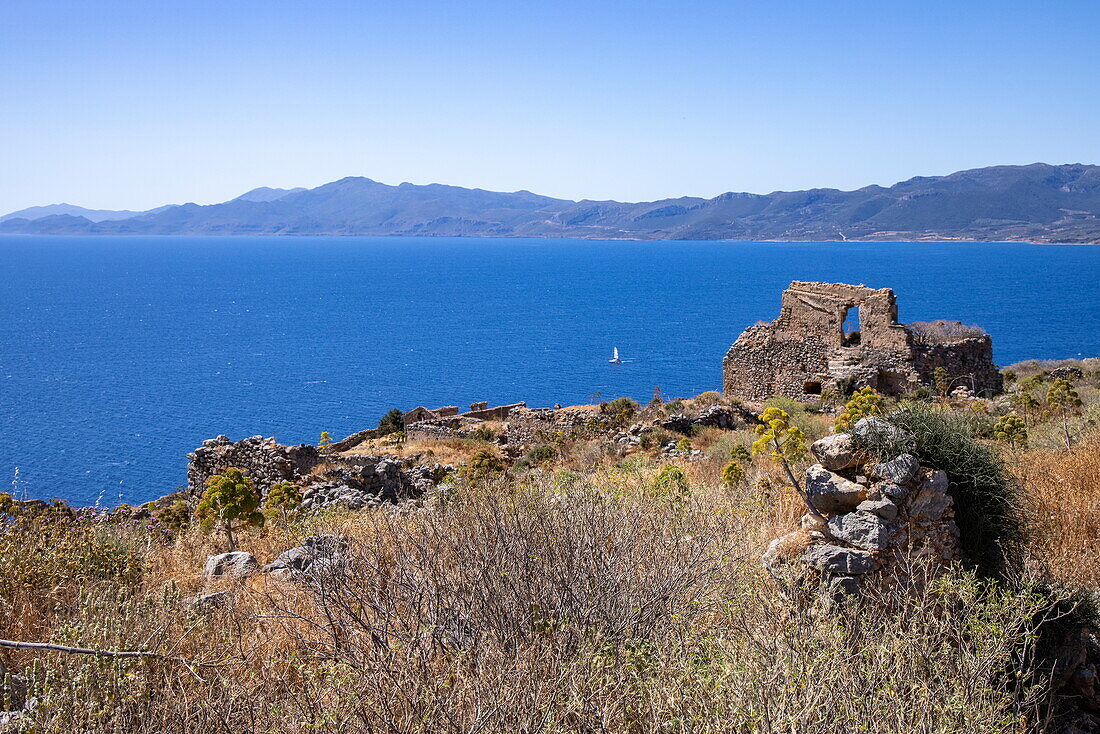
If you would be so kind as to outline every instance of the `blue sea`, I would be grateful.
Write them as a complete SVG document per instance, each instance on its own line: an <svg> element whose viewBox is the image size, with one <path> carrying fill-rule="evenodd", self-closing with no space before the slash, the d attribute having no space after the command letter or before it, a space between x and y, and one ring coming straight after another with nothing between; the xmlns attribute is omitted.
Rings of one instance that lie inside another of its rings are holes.
<svg viewBox="0 0 1100 734"><path fill-rule="evenodd" d="M315 442L322 430L338 438L373 425L390 408L526 401L534 407L630 396L648 402L656 386L667 396L686 396L721 387L721 359L743 328L778 314L780 292L791 280L842 281L896 289L902 321L949 318L982 325L993 335L997 362L1100 355L1100 247L1012 244L654 242L525 239L318 237L0 237L0 488L39 498L62 497L79 504L147 501L185 483L186 454L207 437L273 435L282 443ZM627 363L607 363L615 346Z"/></svg>

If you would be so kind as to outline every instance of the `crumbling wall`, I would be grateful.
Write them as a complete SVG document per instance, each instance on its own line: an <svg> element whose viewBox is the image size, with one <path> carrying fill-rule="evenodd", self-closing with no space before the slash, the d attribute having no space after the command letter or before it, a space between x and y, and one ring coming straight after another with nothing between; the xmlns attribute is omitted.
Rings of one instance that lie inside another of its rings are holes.
<svg viewBox="0 0 1100 734"><path fill-rule="evenodd" d="M810 502L824 517L824 522L808 513L802 519L800 529L772 541L761 561L776 578L802 588L823 589L832 597L853 593L868 583L881 587L892 584L919 585L942 572L959 554L959 530L954 520L954 504L945 472L921 465L915 457L903 449L898 455L874 460L860 448L870 440L886 436L889 444L902 447L913 439L880 418L864 418L857 423L852 434L840 433L817 441L810 448L819 462L806 471L805 487Z"/></svg>
<svg viewBox="0 0 1100 734"><path fill-rule="evenodd" d="M760 402L776 394L809 401L847 380L854 387L870 386L886 394L901 394L930 381L936 366L944 366L953 379L964 379L979 394L997 394L1002 388L999 372L993 364L991 341L987 335L940 344L917 345L905 326L897 321L897 301L891 288L875 289L860 285L817 283L795 281L782 295L780 315L775 321L746 328L729 350L723 362L723 388L728 396ZM858 313L859 330L845 332L845 320Z"/></svg>
<svg viewBox="0 0 1100 734"><path fill-rule="evenodd" d="M213 439L209 439L188 456L188 491L199 495L206 490L206 481L212 476L224 473L227 469L236 468L245 471L259 489L265 493L273 484L285 481L295 481L299 475L307 473L321 461L321 455L316 447L308 445L286 446L277 444L273 437L266 438L259 435L233 442L224 434Z"/></svg>

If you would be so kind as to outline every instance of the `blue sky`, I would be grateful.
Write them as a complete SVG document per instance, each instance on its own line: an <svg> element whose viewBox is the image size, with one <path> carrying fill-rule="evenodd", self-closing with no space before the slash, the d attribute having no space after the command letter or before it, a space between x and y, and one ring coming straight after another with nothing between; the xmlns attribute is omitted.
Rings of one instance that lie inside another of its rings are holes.
<svg viewBox="0 0 1100 734"><path fill-rule="evenodd" d="M1100 2L861 1L801 2L538 2L360 2L219 0L215 2L4 0L0 32L0 211L61 201L99 208L144 208L166 203L222 201L257 186L313 186L352 174L387 182L444 183L501 190L527 189L558 197L632 200L825 186L847 188L1000 163L1100 163Z"/></svg>

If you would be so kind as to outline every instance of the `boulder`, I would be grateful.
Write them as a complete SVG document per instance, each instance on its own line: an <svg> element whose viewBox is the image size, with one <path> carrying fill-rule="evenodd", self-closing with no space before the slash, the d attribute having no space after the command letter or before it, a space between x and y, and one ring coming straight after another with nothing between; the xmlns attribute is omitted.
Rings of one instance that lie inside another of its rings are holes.
<svg viewBox="0 0 1100 734"><path fill-rule="evenodd" d="M264 571L281 575L286 575L304 572L320 559L327 558L340 557L349 545L347 539L337 535L321 535L306 537L302 544L281 553L274 562L264 567Z"/></svg>
<svg viewBox="0 0 1100 734"><path fill-rule="evenodd" d="M909 508L910 516L917 520L926 522L939 520L943 518L952 504L952 499L947 493L948 483L946 474L940 470L925 470L919 489Z"/></svg>
<svg viewBox="0 0 1100 734"><path fill-rule="evenodd" d="M839 433L815 441L810 447L811 452L821 465L830 471L838 471L857 466L860 462L859 452L851 434L845 433Z"/></svg>
<svg viewBox="0 0 1100 734"><path fill-rule="evenodd" d="M894 502L887 498L873 500L867 500L860 503L857 507L857 512L866 513L878 516L888 523L896 520L899 512L899 508Z"/></svg>
<svg viewBox="0 0 1100 734"><path fill-rule="evenodd" d="M916 443L912 435L882 419L874 416L870 416L858 420L853 428L852 433L858 445L871 448L884 448L888 449L896 454L913 452Z"/></svg>
<svg viewBox="0 0 1100 734"><path fill-rule="evenodd" d="M204 575L208 577L223 576L244 577L249 575L259 568L259 564L257 560L252 554L241 551L232 552L209 556L206 561Z"/></svg>
<svg viewBox="0 0 1100 734"><path fill-rule="evenodd" d="M822 512L844 512L852 510L861 502L867 498L867 488L833 473L818 463L808 469L806 475L806 489L808 497L813 506Z"/></svg>
<svg viewBox="0 0 1100 734"><path fill-rule="evenodd" d="M233 595L229 589L216 592L202 594L184 599L184 605L193 612L207 612L217 609L230 607L232 605Z"/></svg>
<svg viewBox="0 0 1100 734"><path fill-rule="evenodd" d="M876 570L880 565L870 552L838 546L831 544L814 544L807 547L802 556L802 561L824 572L832 574L859 575Z"/></svg>
<svg viewBox="0 0 1100 734"><path fill-rule="evenodd" d="M833 517L828 520L828 531L836 539L865 550L872 551L884 550L889 543L890 535L888 528L884 520L875 514L856 512Z"/></svg>
<svg viewBox="0 0 1100 734"><path fill-rule="evenodd" d="M911 454L905 453L889 461L873 465L870 472L878 478L892 482L899 485L907 485L915 479L920 469L919 460Z"/></svg>

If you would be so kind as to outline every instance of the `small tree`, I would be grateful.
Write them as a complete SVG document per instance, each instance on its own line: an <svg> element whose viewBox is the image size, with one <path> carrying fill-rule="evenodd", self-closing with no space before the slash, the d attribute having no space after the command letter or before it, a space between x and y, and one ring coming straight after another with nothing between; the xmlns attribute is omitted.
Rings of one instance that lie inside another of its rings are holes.
<svg viewBox="0 0 1100 734"><path fill-rule="evenodd" d="M791 425L789 414L778 408L772 407L767 409L759 416L761 423L754 428L759 437L752 445L752 455L766 454L785 471L792 486L806 505L810 514L822 522L826 520L813 505L792 471L790 463L804 457L806 453L806 436L797 426Z"/></svg>
<svg viewBox="0 0 1100 734"><path fill-rule="evenodd" d="M753 457L750 451L743 446L739 444L731 447L729 453L729 457L730 461L738 463L742 465L746 463L751 463Z"/></svg>
<svg viewBox="0 0 1100 734"><path fill-rule="evenodd" d="M280 516L284 527L288 522L289 518L300 509L302 501L302 495L297 485L290 482L281 482L272 486L268 491L264 505L267 516Z"/></svg>
<svg viewBox="0 0 1100 734"><path fill-rule="evenodd" d="M1066 379L1058 378L1052 384L1047 394L1047 402L1051 407L1060 412L1065 441L1067 448L1072 448L1072 440L1069 428L1069 416L1080 414L1082 403L1078 393L1070 382Z"/></svg>
<svg viewBox="0 0 1100 734"><path fill-rule="evenodd" d="M404 414L401 410L394 408L387 412L379 421L378 428L380 435L386 435L404 430Z"/></svg>
<svg viewBox="0 0 1100 734"><path fill-rule="evenodd" d="M1024 421L1014 412L996 419L993 430L993 436L995 440L1014 446L1026 446L1028 438L1028 432Z"/></svg>
<svg viewBox="0 0 1100 734"><path fill-rule="evenodd" d="M685 436L677 441L676 448L677 451L687 453L692 450L692 445L690 439Z"/></svg>
<svg viewBox="0 0 1100 734"><path fill-rule="evenodd" d="M248 526L263 527L265 517L258 509L262 498L245 472L237 468L230 468L223 474L210 477L207 481L207 489L196 509L196 515L205 530L215 529L225 534L230 552L237 548L234 531Z"/></svg>
<svg viewBox="0 0 1100 734"><path fill-rule="evenodd" d="M323 453L326 453L333 442L330 433L326 431L322 431L320 435L320 439L316 447Z"/></svg>
<svg viewBox="0 0 1100 734"><path fill-rule="evenodd" d="M855 391L843 410L837 417L835 425L837 431L848 431L862 418L880 414L883 396L870 387L865 387Z"/></svg>

